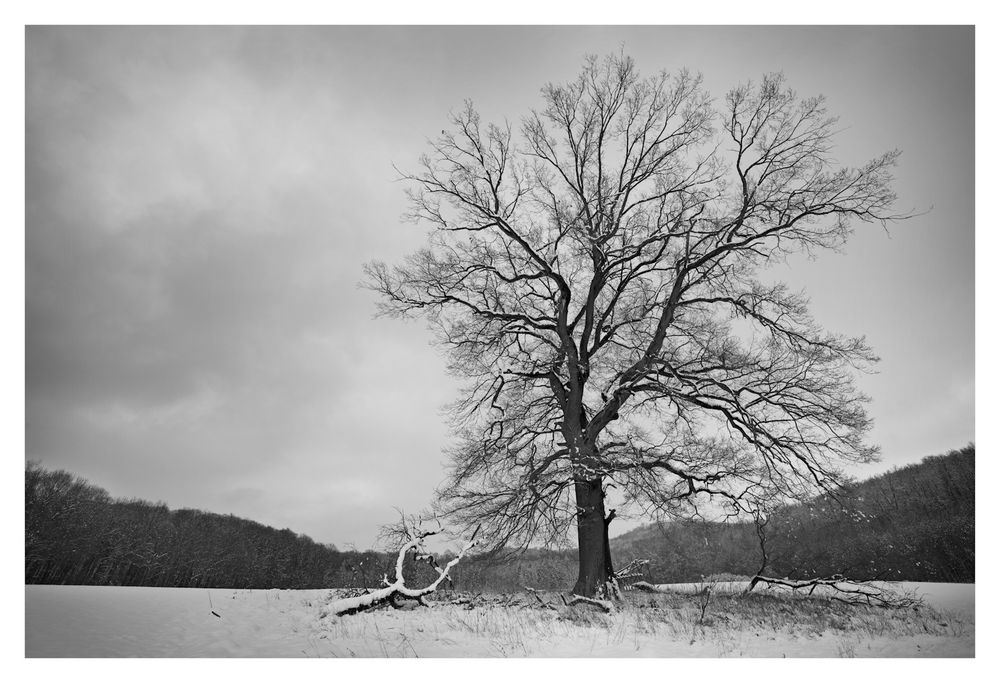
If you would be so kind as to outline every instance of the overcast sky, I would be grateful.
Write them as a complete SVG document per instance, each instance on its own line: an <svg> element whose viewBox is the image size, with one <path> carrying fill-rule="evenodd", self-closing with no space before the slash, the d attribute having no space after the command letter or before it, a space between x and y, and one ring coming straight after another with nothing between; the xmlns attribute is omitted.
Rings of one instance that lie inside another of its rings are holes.
<svg viewBox="0 0 1000 683"><path fill-rule="evenodd" d="M26 458L82 475L112 493L238 515L308 534L319 541L368 547L394 507L425 508L442 476L442 446L448 437L440 411L456 390L421 323L373 319L374 296L357 288L363 263L374 258L393 261L422 244L426 230L400 221L406 202L392 166L411 167L452 110L471 97L487 119L518 119L540 103L539 87L576 76L585 54L626 50L645 73L685 66L703 73L706 87L720 100L732 85L779 69L802 95L823 94L843 125L836 156L852 166L891 148L903 150L898 176L899 209L923 213L885 231L862 225L844 253L793 261L773 274L811 293L816 318L832 331L866 336L883 359L878 375L863 378L884 460L862 476L974 441L973 31L967 28L455 28L113 28L32 28L27 31L26 156Z"/></svg>

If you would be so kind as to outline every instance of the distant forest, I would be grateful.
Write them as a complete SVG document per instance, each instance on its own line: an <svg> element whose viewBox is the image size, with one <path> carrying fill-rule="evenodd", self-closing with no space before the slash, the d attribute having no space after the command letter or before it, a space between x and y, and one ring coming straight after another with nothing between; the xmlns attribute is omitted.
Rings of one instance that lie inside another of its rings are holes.
<svg viewBox="0 0 1000 683"><path fill-rule="evenodd" d="M238 517L188 509L170 510L167 506L134 499L113 499L106 491L69 472L48 470L29 462L25 474L25 583L243 588L375 587L394 564L395 553L344 551L285 529L281 530ZM766 526L769 575L799 578L840 574L857 579L965 582L975 581L974 496L975 447L971 445L849 486L837 501L826 496L773 512ZM619 567L634 558L650 559L645 578L653 582L694 581L718 574L753 575L761 566L759 543L753 523L671 521L640 527L610 541ZM516 591L524 587L564 589L576 579L576 556L573 550L533 550L502 563L486 557L469 557L453 570L453 589ZM431 575L432 569L409 558L406 575L416 582Z"/></svg>
<svg viewBox="0 0 1000 683"><path fill-rule="evenodd" d="M861 581L871 579L952 582L975 582L975 447L971 445L944 455L926 457L919 462L846 487L838 501L826 496L775 511L765 526L769 576L803 578L841 574ZM753 576L760 568L761 552L753 523L674 522L644 526L611 540L613 551L618 558L642 557L650 559L650 573L665 580L692 581L718 572Z"/></svg>

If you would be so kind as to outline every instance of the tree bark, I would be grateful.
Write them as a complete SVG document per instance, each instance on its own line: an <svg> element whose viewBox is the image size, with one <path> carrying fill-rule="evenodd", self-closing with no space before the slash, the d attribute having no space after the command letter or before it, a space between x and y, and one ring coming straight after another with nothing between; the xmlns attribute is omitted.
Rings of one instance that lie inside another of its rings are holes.
<svg viewBox="0 0 1000 683"><path fill-rule="evenodd" d="M613 569L609 543L608 528L609 519L605 517L603 482L601 478L577 481L575 485L576 501L578 509L577 519L579 555L579 568L578 579L573 589L574 594L588 597L603 596L605 587L613 577Z"/></svg>

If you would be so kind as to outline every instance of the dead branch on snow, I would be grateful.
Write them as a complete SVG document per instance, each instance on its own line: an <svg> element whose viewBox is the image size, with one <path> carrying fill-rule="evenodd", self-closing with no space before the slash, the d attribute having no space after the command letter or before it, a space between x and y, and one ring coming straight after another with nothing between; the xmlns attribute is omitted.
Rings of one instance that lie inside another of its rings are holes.
<svg viewBox="0 0 1000 683"><path fill-rule="evenodd" d="M529 587L525 587L525 590L536 598L536 599L542 607L552 610L557 610L557 608L550 603L543 599L537 590Z"/></svg>
<svg viewBox="0 0 1000 683"><path fill-rule="evenodd" d="M479 528L462 548L459 553L442 568L435 562L431 564L438 574L437 580L422 588L413 588L406 586L403 571L405 555L412 550L418 560L426 560L432 557L423 544L425 539L440 532L441 528L429 531L414 530L404 517L402 525L409 540L405 542L399 550L395 570L395 580L390 582L387 576L383 579L385 586L364 595L336 600L329 604L328 613L338 616L357 613L388 603L396 606L396 600L401 597L415 600L424 605L422 597L435 591L448 577L449 572L478 542L476 538Z"/></svg>
<svg viewBox="0 0 1000 683"><path fill-rule="evenodd" d="M579 604L584 604L598 607L608 614L614 611L614 604L610 601L587 597L574 594L573 593L567 601L564 596L564 601L567 606L573 606Z"/></svg>
<svg viewBox="0 0 1000 683"><path fill-rule="evenodd" d="M812 596L818 587L820 595L845 604L874 606L889 608L907 608L922 605L922 600L914 595L895 591L887 587L883 587L870 583L847 580L838 575L832 577L803 580L780 579L756 575L751 581L746 592L752 591L755 586L762 583L770 587L776 586L788 588L795 592L802 590Z"/></svg>

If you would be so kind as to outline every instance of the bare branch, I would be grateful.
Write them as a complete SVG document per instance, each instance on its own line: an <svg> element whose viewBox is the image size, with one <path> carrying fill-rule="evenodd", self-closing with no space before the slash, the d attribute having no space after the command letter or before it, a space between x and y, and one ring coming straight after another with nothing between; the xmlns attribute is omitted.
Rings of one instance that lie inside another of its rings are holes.
<svg viewBox="0 0 1000 683"><path fill-rule="evenodd" d="M475 535L463 545L459 553L442 568L433 563L438 575L434 581L421 588L411 588L406 585L403 571L406 554L412 550L418 557L431 557L424 547L424 541L427 537L437 534L440 530L424 530L417 526L411 526L411 521L401 514L400 526L409 539L399 548L395 569L395 580L391 582L385 576L384 587L359 596L334 600L327 607L326 613L338 616L357 613L393 602L399 596L417 600L423 605L423 596L433 592L448 578L450 570L460 562L462 558L478 544Z"/></svg>

